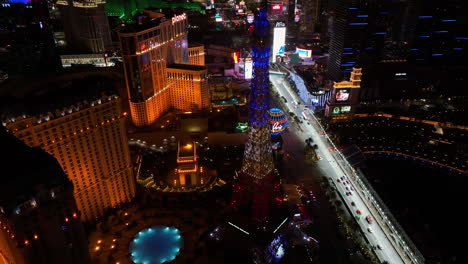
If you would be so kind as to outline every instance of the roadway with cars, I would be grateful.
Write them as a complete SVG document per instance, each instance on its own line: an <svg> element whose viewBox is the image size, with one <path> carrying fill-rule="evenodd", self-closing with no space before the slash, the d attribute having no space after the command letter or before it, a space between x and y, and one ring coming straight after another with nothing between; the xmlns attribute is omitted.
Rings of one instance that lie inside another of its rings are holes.
<svg viewBox="0 0 468 264"><path fill-rule="evenodd" d="M303 104L298 105L299 97L286 87L284 78L282 74L270 73L270 79L274 87L280 95L285 97L287 101L288 112L292 112L300 119L305 122L298 124L303 132L299 132L298 136L304 140L308 138L312 138L314 143L318 145L317 153L322 159L316 163L319 166L326 176L330 178L335 184L337 191L342 195L343 199L354 215L357 215L356 210L361 210L361 217L357 221L362 231L371 245L375 247L374 251L380 260L393 264L406 263L391 244L380 225L375 220L370 224L365 220L366 216L371 215L373 219L375 218L363 200L364 197L359 186L355 185L353 181L348 178L352 175L347 175L346 171L341 167L335 153L323 132L320 126L310 110L306 109ZM347 177L344 185L342 180L336 181L343 176ZM302 116L305 110L306 119ZM372 232L367 231L370 226ZM351 196L345 194L351 192ZM383 249L377 249L378 245ZM354 205L350 205L353 201Z"/></svg>

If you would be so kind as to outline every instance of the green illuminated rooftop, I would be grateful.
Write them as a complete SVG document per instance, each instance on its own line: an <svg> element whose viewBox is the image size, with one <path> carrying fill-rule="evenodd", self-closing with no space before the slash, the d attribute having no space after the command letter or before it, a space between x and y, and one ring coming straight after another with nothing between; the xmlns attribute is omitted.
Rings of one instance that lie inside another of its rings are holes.
<svg viewBox="0 0 468 264"><path fill-rule="evenodd" d="M110 16L118 17L124 20L131 20L135 14L142 11L142 9L151 7L152 8L171 9L175 9L179 8L191 10L196 10L204 14L204 8L198 3L170 3L160 0L106 0L106 11L109 17Z"/></svg>

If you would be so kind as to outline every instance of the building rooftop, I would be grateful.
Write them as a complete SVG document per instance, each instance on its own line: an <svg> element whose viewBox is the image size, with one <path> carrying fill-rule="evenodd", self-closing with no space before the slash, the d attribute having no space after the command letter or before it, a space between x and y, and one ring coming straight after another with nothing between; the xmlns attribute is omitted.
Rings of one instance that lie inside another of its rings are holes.
<svg viewBox="0 0 468 264"><path fill-rule="evenodd" d="M159 26L163 22L168 20L177 15L181 15L183 12L177 12L171 9L165 8L143 8L143 14L137 14L133 20L136 22L125 24L126 25L119 30L119 33L134 33L147 30L148 29Z"/></svg>
<svg viewBox="0 0 468 264"><path fill-rule="evenodd" d="M178 151L178 157L193 157L195 154L195 150L196 146L195 146L193 141L181 141L179 142Z"/></svg>
<svg viewBox="0 0 468 264"><path fill-rule="evenodd" d="M188 48L190 48L204 46L204 44L199 43L195 42L192 42L188 43Z"/></svg>
<svg viewBox="0 0 468 264"><path fill-rule="evenodd" d="M32 200L32 198L44 195L45 190L50 196L50 190L62 186L71 184L55 158L39 148L31 148L9 133L0 125L0 138L2 162L2 172L0 176L1 183L0 186L0 206L6 215L13 213L18 206Z"/></svg>
<svg viewBox="0 0 468 264"><path fill-rule="evenodd" d="M117 91L114 85L114 81L108 77L96 75L89 75L79 78L60 78L50 82L45 82L35 86L30 85L29 89L23 89L20 93L11 92L4 96L0 96L0 110L3 119L10 117L16 117L21 115L30 116L35 116L48 113L60 109L67 108L81 104L85 101L90 102L101 99L104 96L117 96ZM15 84L8 88L13 91L15 88Z"/></svg>
<svg viewBox="0 0 468 264"><path fill-rule="evenodd" d="M206 67L204 66L195 65L187 64L172 64L167 67L167 68L178 69L186 70L197 71L201 71L206 70Z"/></svg>

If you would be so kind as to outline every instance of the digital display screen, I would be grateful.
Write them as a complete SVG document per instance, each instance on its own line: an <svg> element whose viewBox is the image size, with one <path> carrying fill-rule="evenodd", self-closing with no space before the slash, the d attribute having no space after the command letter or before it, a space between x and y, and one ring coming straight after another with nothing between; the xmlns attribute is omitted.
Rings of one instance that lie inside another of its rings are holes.
<svg viewBox="0 0 468 264"><path fill-rule="evenodd" d="M247 22L249 23L253 23L254 19L254 14L250 13L248 14L247 15Z"/></svg>
<svg viewBox="0 0 468 264"><path fill-rule="evenodd" d="M345 114L350 113L351 109L351 106L335 106L334 108L333 106L332 114Z"/></svg>
<svg viewBox="0 0 468 264"><path fill-rule="evenodd" d="M335 98L337 102L345 102L349 100L350 93L349 89L337 89L336 92Z"/></svg>
<svg viewBox="0 0 468 264"><path fill-rule="evenodd" d="M253 62L251 61L245 61L245 66L244 70L245 74L245 79L252 79L253 69Z"/></svg>
<svg viewBox="0 0 468 264"><path fill-rule="evenodd" d="M274 56L271 56L275 59L278 54L284 54L284 50L286 37L286 27L275 27L274 30L273 42L272 55Z"/></svg>
<svg viewBox="0 0 468 264"><path fill-rule="evenodd" d="M296 48L296 52L297 52L300 58L311 58L312 56L312 50L303 49L299 48Z"/></svg>

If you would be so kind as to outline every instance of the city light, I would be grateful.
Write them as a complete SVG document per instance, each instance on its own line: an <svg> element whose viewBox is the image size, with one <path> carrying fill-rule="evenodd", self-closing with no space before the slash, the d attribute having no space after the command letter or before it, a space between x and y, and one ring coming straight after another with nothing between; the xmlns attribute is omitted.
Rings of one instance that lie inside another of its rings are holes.
<svg viewBox="0 0 468 264"><path fill-rule="evenodd" d="M252 60L246 60L245 62L245 66L244 70L245 74L245 79L252 79L253 75L253 64Z"/></svg>
<svg viewBox="0 0 468 264"><path fill-rule="evenodd" d="M273 33L273 39L272 56L272 60L276 62L276 56L279 55L284 54L285 45L286 37L286 24L283 22L276 22L275 27Z"/></svg>
<svg viewBox="0 0 468 264"><path fill-rule="evenodd" d="M241 228L234 224L230 222L228 222L228 224L234 227L244 233L248 235L250 234L250 233Z"/></svg>
<svg viewBox="0 0 468 264"><path fill-rule="evenodd" d="M300 58L311 58L312 56L312 50L299 48L296 48L296 52L297 52Z"/></svg>

